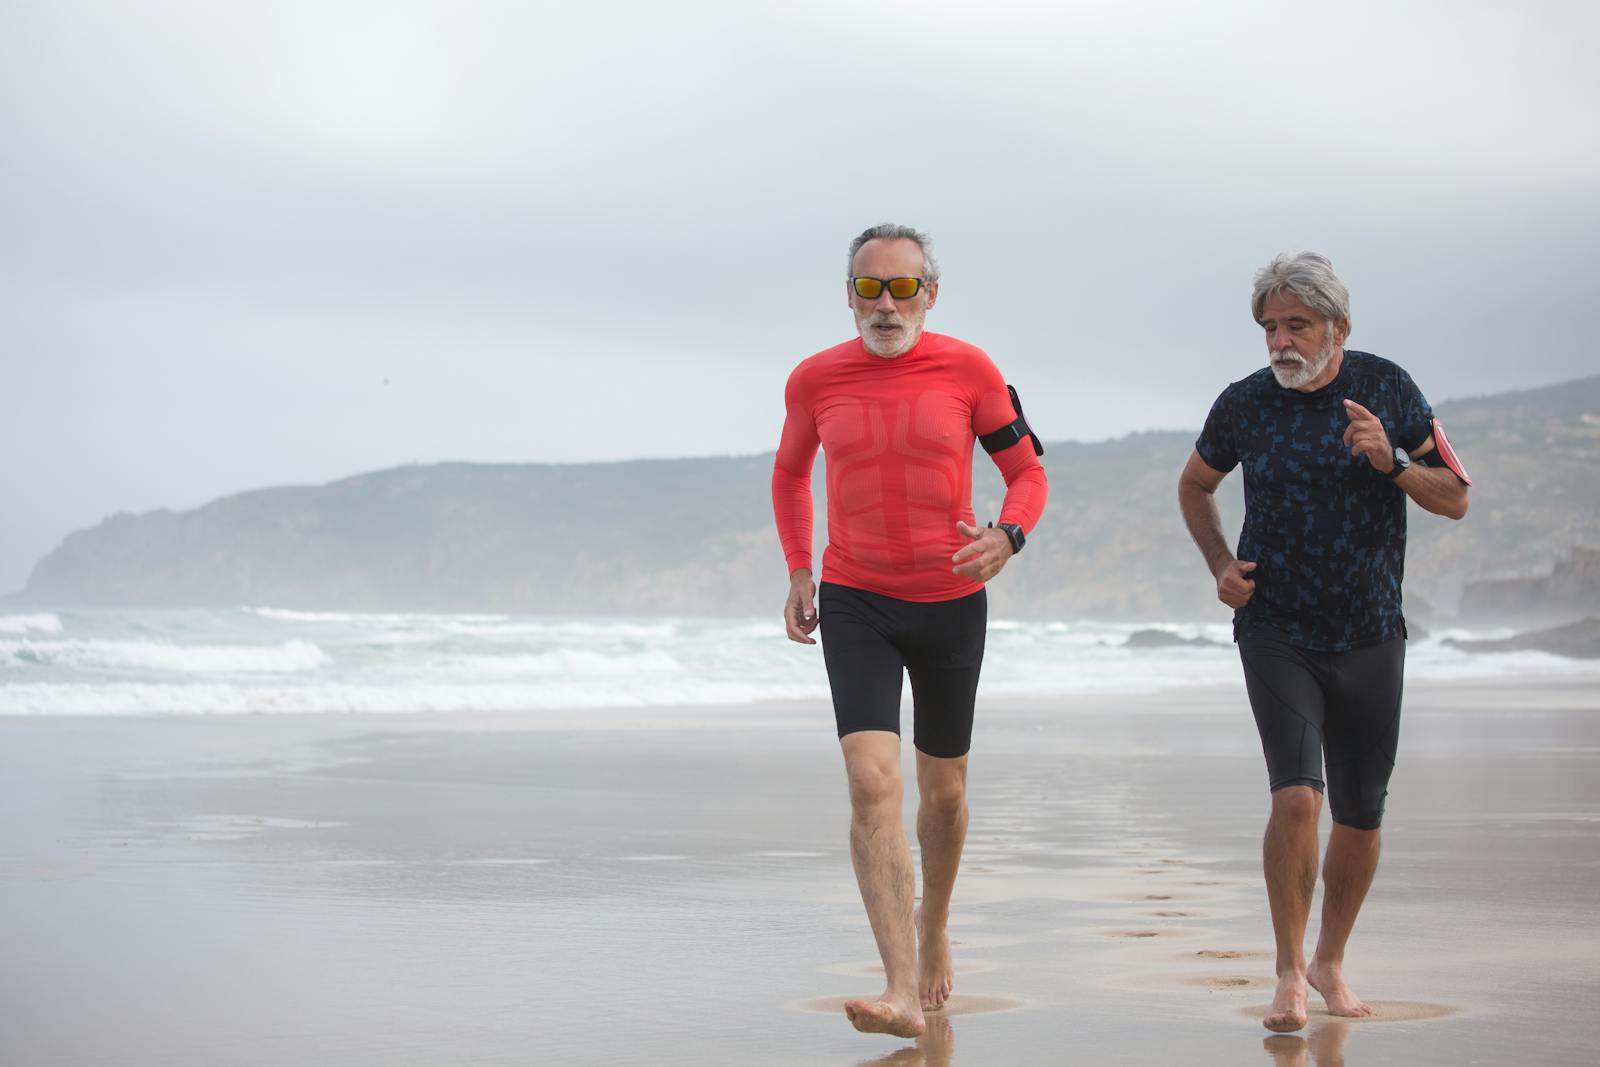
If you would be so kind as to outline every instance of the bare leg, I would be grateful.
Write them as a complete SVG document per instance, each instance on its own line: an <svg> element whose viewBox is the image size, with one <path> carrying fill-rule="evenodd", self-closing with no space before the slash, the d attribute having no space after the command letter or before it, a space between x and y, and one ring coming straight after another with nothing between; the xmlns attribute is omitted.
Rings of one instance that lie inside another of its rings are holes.
<svg viewBox="0 0 1600 1067"><path fill-rule="evenodd" d="M918 751L916 755L920 801L917 824L923 871L923 900L916 917L919 948L919 1000L924 1011L941 1008L953 989L953 965L947 929L950 902L962 852L968 821L965 788L967 757L937 758Z"/></svg>
<svg viewBox="0 0 1600 1067"><path fill-rule="evenodd" d="M1343 978L1342 967L1346 945L1377 868L1381 846L1381 830L1362 830L1336 823L1332 827L1323 867L1324 897L1319 939L1307 976L1310 986L1323 995L1329 1012L1336 1016L1358 1017L1371 1015L1373 1011L1351 991Z"/></svg>
<svg viewBox="0 0 1600 1067"><path fill-rule="evenodd" d="M880 1032L908 1038L918 1036L926 1029L918 994L915 939L912 914L915 877L901 814L903 790L899 767L899 736L889 731L859 731L842 738L852 806L850 841L855 873L887 977L886 992L877 1001L847 1000L843 1009L856 1029L865 1032Z"/></svg>
<svg viewBox="0 0 1600 1067"><path fill-rule="evenodd" d="M1321 794L1308 786L1288 786L1272 793L1272 811L1264 839L1263 860L1277 953L1276 969L1278 983L1271 1009L1263 1022L1267 1029L1277 1032L1290 1032L1306 1026L1307 979L1303 943L1317 872L1317 824L1322 802Z"/></svg>

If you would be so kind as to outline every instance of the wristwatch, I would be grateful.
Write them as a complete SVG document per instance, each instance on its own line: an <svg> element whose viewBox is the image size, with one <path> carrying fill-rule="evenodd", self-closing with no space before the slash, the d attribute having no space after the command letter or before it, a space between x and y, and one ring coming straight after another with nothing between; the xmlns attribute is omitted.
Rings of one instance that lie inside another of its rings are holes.
<svg viewBox="0 0 1600 1067"><path fill-rule="evenodd" d="M1026 542L1026 538L1020 525L1013 523L996 523L990 522L989 527L1000 529L1006 535L1012 546L1014 555L1022 550Z"/></svg>
<svg viewBox="0 0 1600 1067"><path fill-rule="evenodd" d="M1384 472L1384 476L1392 481L1411 466L1411 460L1408 453L1398 446L1393 448L1393 456L1394 464L1390 471Z"/></svg>

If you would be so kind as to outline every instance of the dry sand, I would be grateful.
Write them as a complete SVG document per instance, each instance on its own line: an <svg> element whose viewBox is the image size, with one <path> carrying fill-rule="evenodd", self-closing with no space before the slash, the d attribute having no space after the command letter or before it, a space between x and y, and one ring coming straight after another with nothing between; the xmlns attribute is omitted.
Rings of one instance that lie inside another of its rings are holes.
<svg viewBox="0 0 1600 1067"><path fill-rule="evenodd" d="M1256 851L1266 810L1265 780L1243 694L1231 689L981 709L969 791L973 818L951 926L958 967L956 999L917 1043L856 1034L832 1005L880 990L846 848L847 800L828 708L806 705L519 716L0 720L0 1063L37 1064L558 1064L1341 1063L1591 1063L1600 1038L1594 893L1600 862L1600 698L1573 684L1410 685L1399 769L1391 789L1384 861L1350 950L1346 973L1381 1018L1353 1024L1316 1017L1302 1035L1270 1037L1258 1025L1273 961Z"/></svg>

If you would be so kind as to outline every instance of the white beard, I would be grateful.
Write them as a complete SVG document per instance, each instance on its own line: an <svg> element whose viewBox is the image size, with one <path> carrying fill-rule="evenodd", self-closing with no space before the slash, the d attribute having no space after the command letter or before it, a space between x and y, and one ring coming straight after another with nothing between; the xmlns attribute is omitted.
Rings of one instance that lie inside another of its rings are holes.
<svg viewBox="0 0 1600 1067"><path fill-rule="evenodd" d="M923 315L920 308L917 313L910 315L895 315L881 314L875 310L856 315L856 323L865 347L874 355L887 358L896 357L911 349L920 338L922 330ZM871 329L873 322L894 322L902 327L900 334L887 339L880 339Z"/></svg>
<svg viewBox="0 0 1600 1067"><path fill-rule="evenodd" d="M1331 329L1314 360L1309 362L1291 348L1269 353L1270 360L1286 360L1296 365L1288 369L1281 369L1275 361L1268 363L1279 385L1289 389L1298 389L1316 379L1326 367L1336 350Z"/></svg>

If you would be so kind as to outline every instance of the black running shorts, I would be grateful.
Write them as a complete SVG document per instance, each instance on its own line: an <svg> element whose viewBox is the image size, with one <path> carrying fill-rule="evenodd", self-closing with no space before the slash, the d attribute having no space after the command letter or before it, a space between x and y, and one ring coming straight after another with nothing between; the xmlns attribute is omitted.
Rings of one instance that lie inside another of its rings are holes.
<svg viewBox="0 0 1600 1067"><path fill-rule="evenodd" d="M822 640L839 737L862 730L900 731L901 678L909 672L914 702L914 744L920 751L938 758L958 758L970 749L976 693L985 645L987 606L985 590L952 600L933 602L906 601L824 581L820 587L818 607Z"/></svg>
<svg viewBox="0 0 1600 1067"><path fill-rule="evenodd" d="M1326 762L1326 791L1333 821L1358 829L1377 829L1382 823L1388 782L1395 763L1399 731L1405 646L1404 637L1342 652L1316 652L1273 639L1243 637L1238 642L1248 693L1266 759L1271 790L1302 784L1324 792L1323 766Z"/></svg>

